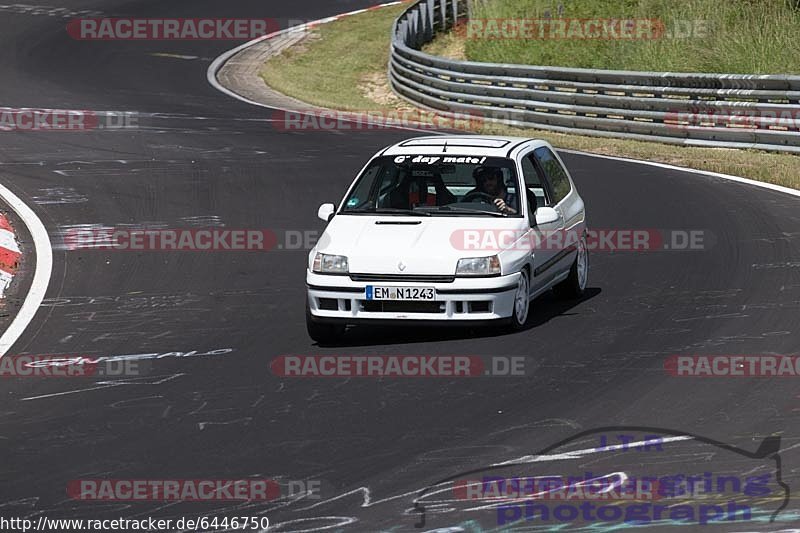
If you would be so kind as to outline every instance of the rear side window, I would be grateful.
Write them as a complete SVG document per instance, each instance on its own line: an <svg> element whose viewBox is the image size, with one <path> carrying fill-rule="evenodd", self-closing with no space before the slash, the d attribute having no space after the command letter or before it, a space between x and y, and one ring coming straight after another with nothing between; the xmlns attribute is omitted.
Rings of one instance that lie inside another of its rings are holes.
<svg viewBox="0 0 800 533"><path fill-rule="evenodd" d="M553 194L553 204L556 204L563 200L569 193L571 189L570 181L565 170L560 163L551 150L545 147L535 149L534 155L540 167L546 175L551 185Z"/></svg>

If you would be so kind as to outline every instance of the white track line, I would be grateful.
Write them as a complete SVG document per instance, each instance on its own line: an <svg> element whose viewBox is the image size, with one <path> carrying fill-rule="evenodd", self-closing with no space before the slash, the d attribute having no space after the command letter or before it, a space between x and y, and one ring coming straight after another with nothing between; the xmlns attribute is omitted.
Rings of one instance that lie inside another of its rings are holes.
<svg viewBox="0 0 800 533"><path fill-rule="evenodd" d="M207 80L215 88L221 92L241 101L249 104L272 109L281 109L285 111L293 111L264 104L250 100L228 89L220 84L216 78L216 74L228 59L237 53L263 40L272 38L290 31L297 31L314 25L331 22L340 18L360 13L367 10L362 9L289 28L260 37L243 44L220 55L212 62L207 71ZM628 162L658 167L683 172L716 177L800 197L800 191L782 186L761 182L738 176L699 170L662 163L613 156L601 155L580 151L556 148L560 152L573 153L587 156ZM420 130L406 127L398 129L405 129L413 131L424 131L430 135L443 133L427 130ZM399 4L403 2L393 2L373 7L380 7Z"/></svg>
<svg viewBox="0 0 800 533"><path fill-rule="evenodd" d="M36 267L30 289L19 311L9 327L0 337L0 358L4 355L20 337L37 312L47 290L52 272L52 250L49 237L44 225L32 209L6 187L0 184L0 196L13 210L20 217L30 233L34 242Z"/></svg>
<svg viewBox="0 0 800 533"><path fill-rule="evenodd" d="M602 155L574 150L557 148L557 151L582 155L646 165L672 170L689 173L707 175L759 187L795 196L800 197L800 190L790 188L774 184L754 180L738 176L694 169L672 165L664 163L633 159L623 157Z"/></svg>

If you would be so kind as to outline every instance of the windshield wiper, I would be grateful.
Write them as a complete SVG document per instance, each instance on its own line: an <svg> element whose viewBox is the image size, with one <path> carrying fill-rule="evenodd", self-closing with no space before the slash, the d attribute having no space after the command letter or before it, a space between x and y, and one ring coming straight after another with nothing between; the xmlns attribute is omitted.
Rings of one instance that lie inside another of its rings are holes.
<svg viewBox="0 0 800 533"><path fill-rule="evenodd" d="M411 209L389 208L372 208L370 209L365 209L345 210L344 213L356 213L379 214L400 214L416 216L431 216L430 212L418 211Z"/></svg>

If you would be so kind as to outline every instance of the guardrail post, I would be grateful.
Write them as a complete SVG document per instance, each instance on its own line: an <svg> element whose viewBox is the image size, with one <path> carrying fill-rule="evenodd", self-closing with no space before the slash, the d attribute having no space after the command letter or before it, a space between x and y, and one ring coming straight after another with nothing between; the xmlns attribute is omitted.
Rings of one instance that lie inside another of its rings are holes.
<svg viewBox="0 0 800 533"><path fill-rule="evenodd" d="M419 36L420 32L419 27L420 22L419 21L420 16L419 12L416 8L412 13L411 20L411 35L412 41L411 46L415 49L419 49Z"/></svg>
<svg viewBox="0 0 800 533"><path fill-rule="evenodd" d="M433 7L432 0L426 0L421 10L423 19L423 25L422 44L424 44L431 41L434 35L433 28Z"/></svg>

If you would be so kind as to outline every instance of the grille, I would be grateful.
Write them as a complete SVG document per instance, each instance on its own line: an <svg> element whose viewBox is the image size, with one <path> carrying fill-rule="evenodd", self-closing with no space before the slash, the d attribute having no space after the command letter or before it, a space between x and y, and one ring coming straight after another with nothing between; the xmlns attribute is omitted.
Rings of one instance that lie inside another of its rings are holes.
<svg viewBox="0 0 800 533"><path fill-rule="evenodd" d="M443 275L414 275L392 274L359 274L351 273L349 278L353 281L364 282L419 282L442 283L451 283L455 280L455 276Z"/></svg>
<svg viewBox="0 0 800 533"><path fill-rule="evenodd" d="M366 312L384 312L419 313L445 313L445 302L427 301L383 301L365 300L361 302L361 309Z"/></svg>

